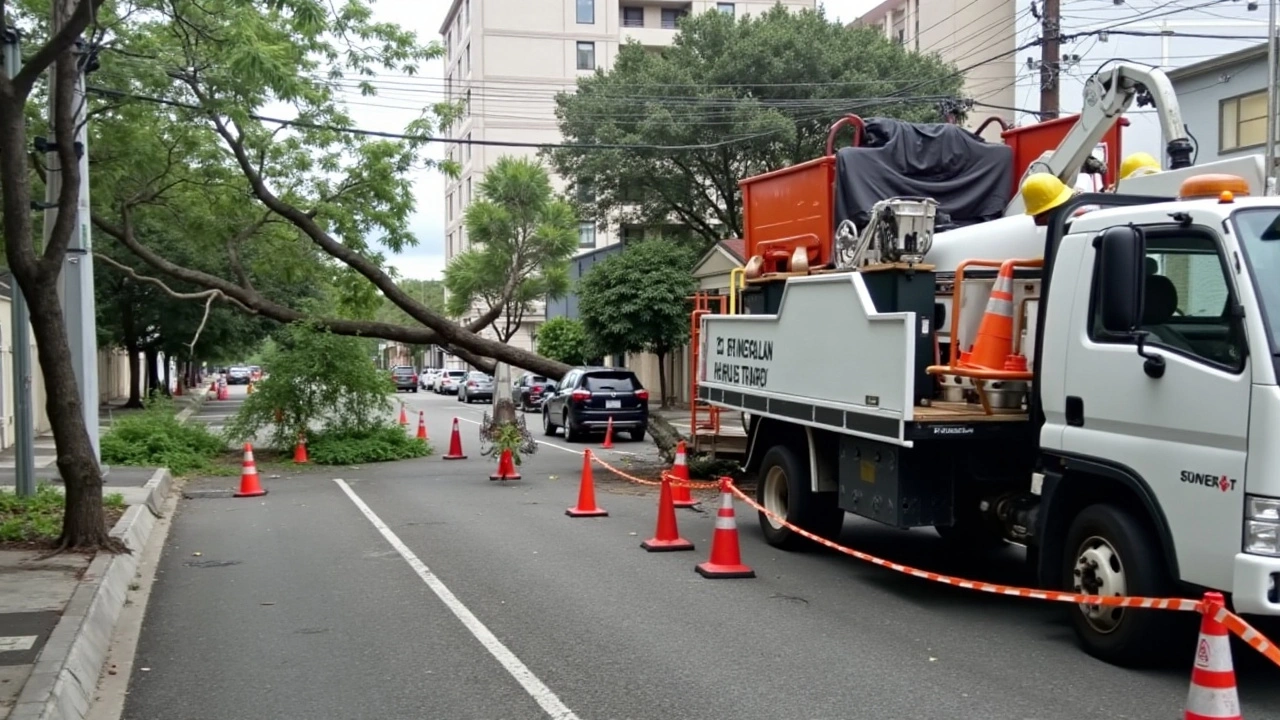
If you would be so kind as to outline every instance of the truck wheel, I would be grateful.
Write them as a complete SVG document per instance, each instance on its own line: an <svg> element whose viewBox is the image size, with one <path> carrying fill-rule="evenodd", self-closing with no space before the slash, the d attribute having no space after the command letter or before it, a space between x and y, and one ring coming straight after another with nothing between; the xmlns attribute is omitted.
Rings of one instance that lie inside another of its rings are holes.
<svg viewBox="0 0 1280 720"><path fill-rule="evenodd" d="M757 487L757 502L793 524L823 538L830 539L838 537L844 518L844 511L838 507L834 493L816 493L812 491L808 464L800 460L788 447L779 445L770 449L763 458ZM766 540L771 545L788 550L807 549L815 545L811 540L775 522L763 513L758 513L760 525Z"/></svg>
<svg viewBox="0 0 1280 720"><path fill-rule="evenodd" d="M1164 568L1164 560L1155 539L1143 525L1127 511L1105 504L1086 507L1073 521L1067 534L1062 574L1062 586L1065 590L1094 595L1165 597L1172 585ZM1167 655L1170 640L1176 635L1177 613L1169 611L1126 609L1103 606L1071 605L1069 611L1078 638L1086 652L1104 661L1123 666L1147 665Z"/></svg>

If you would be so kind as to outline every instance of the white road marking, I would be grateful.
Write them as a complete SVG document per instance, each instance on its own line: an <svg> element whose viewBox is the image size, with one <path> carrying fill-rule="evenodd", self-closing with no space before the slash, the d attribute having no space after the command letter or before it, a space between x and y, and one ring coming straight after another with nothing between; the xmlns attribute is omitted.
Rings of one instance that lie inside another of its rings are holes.
<svg viewBox="0 0 1280 720"><path fill-rule="evenodd" d="M343 479L333 480L381 534L406 561L429 588L464 625L472 634L525 690L553 720L581 720L578 716L571 710L511 651L489 630L355 493Z"/></svg>
<svg viewBox="0 0 1280 720"><path fill-rule="evenodd" d="M583 451L551 442L540 440L534 438L534 441L543 445L581 456ZM602 452L610 452L621 455L627 455L634 456L635 453L617 450L608 450L601 448L592 448L593 454L598 454ZM480 425L479 421L463 417L458 417L459 420L476 425Z"/></svg>
<svg viewBox="0 0 1280 720"><path fill-rule="evenodd" d="M26 651L31 649L39 636L6 636L0 638L0 652L7 652Z"/></svg>

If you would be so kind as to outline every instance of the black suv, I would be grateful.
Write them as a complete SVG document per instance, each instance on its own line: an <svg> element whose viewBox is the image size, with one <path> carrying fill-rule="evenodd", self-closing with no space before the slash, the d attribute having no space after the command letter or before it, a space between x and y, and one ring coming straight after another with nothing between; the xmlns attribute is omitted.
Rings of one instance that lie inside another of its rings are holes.
<svg viewBox="0 0 1280 720"><path fill-rule="evenodd" d="M546 377L530 373L524 373L513 385L515 404L525 412L536 410L541 406L544 394L550 394L553 384Z"/></svg>
<svg viewBox="0 0 1280 720"><path fill-rule="evenodd" d="M612 418L614 431L626 431L631 440L642 440L647 429L649 394L633 371L623 368L591 367L578 367L570 370L552 392L546 396L542 409L544 433L548 436L554 435L557 427L563 427L565 439L573 443L588 432L603 432Z"/></svg>
<svg viewBox="0 0 1280 720"><path fill-rule="evenodd" d="M397 366L392 369L391 377L397 393L401 391L410 391L416 393L418 390L418 374L412 366L405 366Z"/></svg>

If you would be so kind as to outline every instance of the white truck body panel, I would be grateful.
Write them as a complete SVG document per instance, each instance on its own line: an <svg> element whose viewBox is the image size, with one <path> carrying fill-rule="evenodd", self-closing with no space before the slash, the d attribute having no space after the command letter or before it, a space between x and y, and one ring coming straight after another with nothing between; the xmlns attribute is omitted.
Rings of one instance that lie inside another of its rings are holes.
<svg viewBox="0 0 1280 720"><path fill-rule="evenodd" d="M711 404L805 425L904 445L902 423L913 418L911 366L913 359L914 322L931 322L931 318L917 319L914 313L878 313L860 273L852 272L793 278L786 283L777 315L707 315L702 320L698 385ZM863 430L859 416L883 428L889 420L897 427L892 436ZM844 413L839 424L822 422L815 407ZM748 396L757 406L744 406L723 399Z"/></svg>

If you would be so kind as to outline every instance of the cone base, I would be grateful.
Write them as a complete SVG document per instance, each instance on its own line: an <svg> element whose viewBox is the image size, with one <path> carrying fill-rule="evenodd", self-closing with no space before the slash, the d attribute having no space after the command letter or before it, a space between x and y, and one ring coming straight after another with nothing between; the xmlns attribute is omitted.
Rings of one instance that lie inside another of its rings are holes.
<svg viewBox="0 0 1280 720"><path fill-rule="evenodd" d="M465 454L451 455L447 455L443 456L443 459L448 460L460 460L467 459L467 456Z"/></svg>
<svg viewBox="0 0 1280 720"><path fill-rule="evenodd" d="M494 473L489 476L490 481L509 480L519 480L523 478L519 473L505 475L498 473Z"/></svg>
<svg viewBox="0 0 1280 720"><path fill-rule="evenodd" d="M257 489L259 490L238 491L233 494L234 497L255 497L267 495L268 491L265 489Z"/></svg>
<svg viewBox="0 0 1280 720"><path fill-rule="evenodd" d="M671 540L661 540L656 538L652 538L641 543L641 547L647 551L656 552L691 551L695 549L694 544L686 539L678 538Z"/></svg>
<svg viewBox="0 0 1280 720"><path fill-rule="evenodd" d="M696 566L695 571L700 575L706 578L716 579L725 578L755 578L756 574L750 567L743 565L726 565L707 562Z"/></svg>
<svg viewBox="0 0 1280 720"><path fill-rule="evenodd" d="M599 508L587 510L575 508L570 508L566 510L566 515L573 517L603 517L608 516L608 512L606 510Z"/></svg>

